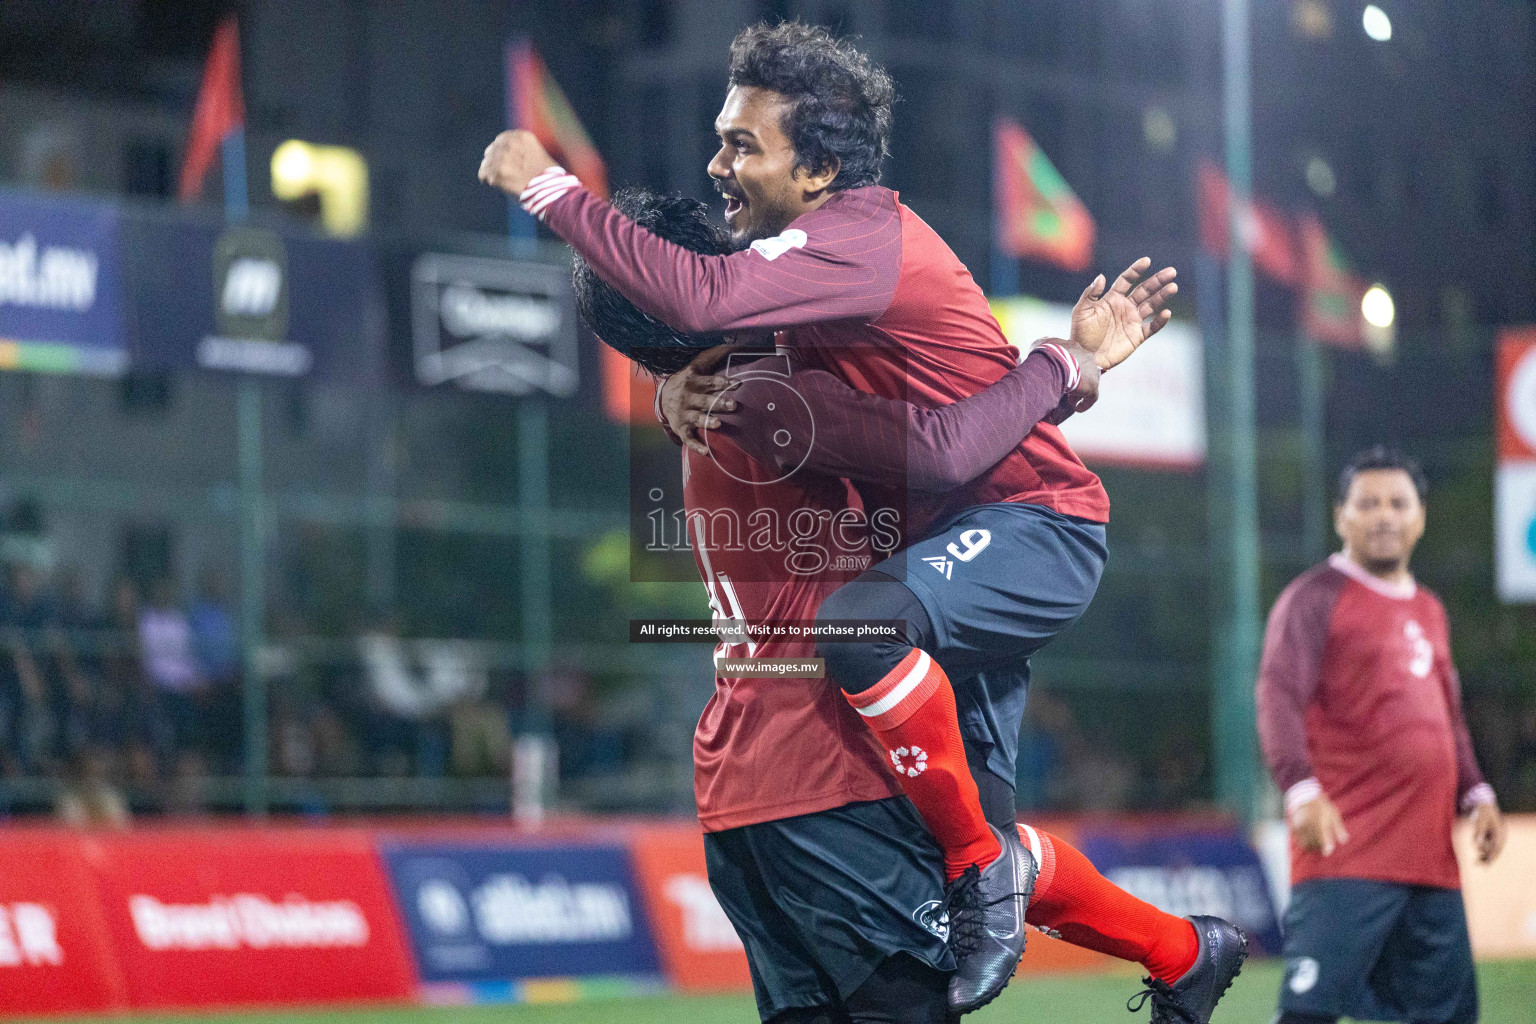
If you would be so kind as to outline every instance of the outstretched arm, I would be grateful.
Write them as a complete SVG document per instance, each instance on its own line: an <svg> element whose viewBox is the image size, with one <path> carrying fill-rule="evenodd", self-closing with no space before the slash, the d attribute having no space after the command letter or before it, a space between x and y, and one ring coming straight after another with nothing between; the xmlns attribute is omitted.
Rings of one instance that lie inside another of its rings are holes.
<svg viewBox="0 0 1536 1024"><path fill-rule="evenodd" d="M714 398L704 441L716 430L759 464L780 474L801 471L918 491L941 492L967 483L1005 457L1066 394L1084 395L1097 387L1097 373L1090 354L1067 342L1048 339L1037 346L1024 361L982 392L936 409L856 391L828 371L798 369L788 376L761 371L780 356L737 369L727 376L739 386Z"/></svg>
<svg viewBox="0 0 1536 1024"><path fill-rule="evenodd" d="M479 178L512 194L578 252L600 277L646 313L685 334L707 334L750 329L774 329L838 319L871 319L883 313L894 294L899 270L900 224L897 210L843 217L818 211L800 219L816 236L796 227L730 255L701 255L664 240L625 217L554 163L530 132L504 132L487 148Z"/></svg>

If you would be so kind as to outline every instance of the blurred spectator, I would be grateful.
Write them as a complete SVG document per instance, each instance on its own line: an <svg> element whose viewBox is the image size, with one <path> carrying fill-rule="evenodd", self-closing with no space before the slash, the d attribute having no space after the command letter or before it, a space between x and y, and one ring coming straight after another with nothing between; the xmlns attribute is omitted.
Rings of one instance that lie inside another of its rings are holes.
<svg viewBox="0 0 1536 1024"><path fill-rule="evenodd" d="M558 748L559 770L561 779L571 779L618 770L623 766L626 750L625 736L622 731L609 727L603 720L592 676L575 667L555 665L535 680L533 693L538 706L548 709L551 729Z"/></svg>
<svg viewBox="0 0 1536 1024"><path fill-rule="evenodd" d="M147 788L156 785L159 777L154 751L172 742L156 711L155 695L144 673L139 653L139 599L137 589L130 580L122 579L114 583L108 624L114 639L103 649L101 657L101 688L97 695L99 720L111 734L110 742L121 750L127 778L136 787Z"/></svg>
<svg viewBox="0 0 1536 1024"><path fill-rule="evenodd" d="M0 679L0 715L4 716L5 769L9 772L22 771L35 773L48 772L54 767L57 734L55 713L58 702L46 659L41 656L43 631L52 621L53 609L45 597L38 574L29 564L17 563L10 565L0 622L5 662Z"/></svg>
<svg viewBox="0 0 1536 1024"><path fill-rule="evenodd" d="M206 746L213 766L222 771L233 771L237 765L241 730L240 653L239 636L231 606L229 587L223 573L210 569L201 577L198 595L188 612L194 654L201 673L207 681L208 689L202 700Z"/></svg>
<svg viewBox="0 0 1536 1024"><path fill-rule="evenodd" d="M1016 787L1019 807L1034 809L1055 807L1061 797L1064 747L1077 728L1072 712L1064 702L1047 691L1038 689L1030 695L1018 752Z"/></svg>
<svg viewBox="0 0 1536 1024"><path fill-rule="evenodd" d="M392 621L387 618L357 640L365 674L378 713L374 733L386 752L382 757L389 762L408 742L414 749L417 775L442 776L448 760L447 713L456 704L477 702L487 690L488 674L474 644L457 640L421 640L414 643L415 658Z"/></svg>
<svg viewBox="0 0 1536 1024"><path fill-rule="evenodd" d="M154 586L152 602L139 611L138 635L144 673L151 686L155 703L169 730L168 740L173 761L178 762L202 750L204 714L209 701L209 685L194 654L191 626L186 613L177 604L174 582L169 579L161 579Z"/></svg>
<svg viewBox="0 0 1536 1024"><path fill-rule="evenodd" d="M126 799L120 790L110 781L113 773L112 754L100 746L85 746L71 758L70 768L56 802L55 815L62 823L78 827L126 827L130 821L130 813Z"/></svg>
<svg viewBox="0 0 1536 1024"><path fill-rule="evenodd" d="M227 582L221 573L211 570L202 575L197 598L192 604L187 616L192 635L193 650L204 676L215 685L233 682L240 669L239 639L230 606L231 601Z"/></svg>
<svg viewBox="0 0 1536 1024"><path fill-rule="evenodd" d="M10 566L25 565L37 573L46 573L52 570L54 563L53 545L48 536L40 505L35 498L25 497L18 500L5 515L0 530L0 562Z"/></svg>

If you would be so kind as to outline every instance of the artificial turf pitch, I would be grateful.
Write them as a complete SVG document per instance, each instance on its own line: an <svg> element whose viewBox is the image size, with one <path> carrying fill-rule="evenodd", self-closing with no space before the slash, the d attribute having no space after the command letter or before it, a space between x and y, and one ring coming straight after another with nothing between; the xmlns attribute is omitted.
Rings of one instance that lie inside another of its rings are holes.
<svg viewBox="0 0 1536 1024"><path fill-rule="evenodd" d="M755 1024L757 1016L750 996L693 997L660 996L634 999L597 1000L573 1004L303 1011L226 1014L203 1012L178 1015L52 1018L49 1023L122 1021L137 1024L188 1024L193 1021L209 1021L219 1024L561 1024ZM1124 1001L1140 987L1134 974L1109 974L1026 977L1017 978L994 1004L964 1019L970 1024L1120 1024L1147 1020L1148 1010L1128 1015ZM1536 1019L1536 960L1481 963L1478 967L1483 1024L1529 1024ZM1249 963L1214 1015L1213 1024L1264 1024L1272 1019L1281 968L1276 960Z"/></svg>

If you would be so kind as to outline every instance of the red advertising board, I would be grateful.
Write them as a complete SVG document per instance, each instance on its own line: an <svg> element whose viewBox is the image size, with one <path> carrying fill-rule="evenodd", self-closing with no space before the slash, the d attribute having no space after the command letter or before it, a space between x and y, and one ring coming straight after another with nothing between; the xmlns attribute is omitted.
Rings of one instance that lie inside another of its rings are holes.
<svg viewBox="0 0 1536 1024"><path fill-rule="evenodd" d="M45 831L0 833L0 1014L82 1012L122 1008L126 994L111 952L89 872L75 837Z"/></svg>
<svg viewBox="0 0 1536 1024"><path fill-rule="evenodd" d="M369 832L345 830L189 828L86 838L81 848L95 878L105 930L116 953L129 1004L137 1008L407 999L414 993L414 978L397 914Z"/></svg>
<svg viewBox="0 0 1536 1024"><path fill-rule="evenodd" d="M1498 456L1501 461L1536 459L1536 326L1504 329L1500 334L1496 357L1496 393L1495 410Z"/></svg>
<svg viewBox="0 0 1536 1024"><path fill-rule="evenodd" d="M736 990L750 987L751 981L744 949L731 923L709 887L701 832L697 826L683 825L641 829L631 843L631 854L642 897L654 929L663 967L674 984L682 991Z"/></svg>

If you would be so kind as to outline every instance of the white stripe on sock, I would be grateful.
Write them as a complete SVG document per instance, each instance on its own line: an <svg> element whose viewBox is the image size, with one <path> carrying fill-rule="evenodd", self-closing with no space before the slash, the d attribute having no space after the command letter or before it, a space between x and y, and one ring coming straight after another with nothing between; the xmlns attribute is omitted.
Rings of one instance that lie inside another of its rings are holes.
<svg viewBox="0 0 1536 1024"><path fill-rule="evenodd" d="M867 707L858 708L859 713L866 717L876 717L889 711L897 706L919 686L927 674L932 661L926 652L919 650L919 659L905 677L884 697Z"/></svg>

